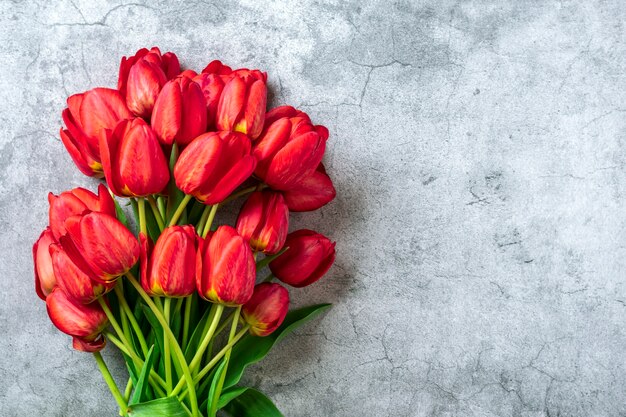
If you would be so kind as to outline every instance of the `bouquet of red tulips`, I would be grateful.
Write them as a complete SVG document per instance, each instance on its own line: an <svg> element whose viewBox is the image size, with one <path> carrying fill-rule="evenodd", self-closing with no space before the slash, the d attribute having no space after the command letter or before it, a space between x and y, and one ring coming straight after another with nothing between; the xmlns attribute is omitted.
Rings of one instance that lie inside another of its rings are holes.
<svg viewBox="0 0 626 417"><path fill-rule="evenodd" d="M33 247L36 292L45 301L50 319L57 328L72 337L74 349L92 353L123 416L215 416L220 409L235 417L281 416L271 401L256 389L237 385L246 367L262 359L278 340L328 307L327 303L288 312L289 291L275 280L296 288L314 283L326 273L335 259L334 243L321 234L305 229L288 233L289 212L311 211L322 207L336 197L334 188L321 163L329 130L313 123L305 113L287 105L266 112L267 74L257 70L233 69L214 60L201 73L181 70L177 55L154 48L122 58L117 89L97 88L69 97L62 115L65 127L60 130L61 139L77 167L86 175L104 179L96 194L81 187L56 195L49 193L49 224ZM125 360L129 375L126 387L118 387L99 353L109 341L118 348ZM229 210L246 197L234 226L216 224L216 214L220 208ZM137 220L131 223L114 195L126 199Z"/></svg>

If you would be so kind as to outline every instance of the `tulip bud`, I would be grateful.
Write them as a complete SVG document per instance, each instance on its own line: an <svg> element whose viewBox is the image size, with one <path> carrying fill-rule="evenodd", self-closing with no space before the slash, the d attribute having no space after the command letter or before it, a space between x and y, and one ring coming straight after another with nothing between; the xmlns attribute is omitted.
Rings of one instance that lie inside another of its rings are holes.
<svg viewBox="0 0 626 417"><path fill-rule="evenodd" d="M238 217L236 227L240 235L249 242L253 250L257 251L261 251L269 255L277 253L283 248L288 231L289 210L281 193L269 190L252 193L242 208Z"/></svg>
<svg viewBox="0 0 626 417"><path fill-rule="evenodd" d="M191 295L196 288L196 255L199 239L195 232L194 227L190 225L166 227L159 237L151 254L148 253L147 238L142 234L140 235L142 250L142 259L141 282L145 291L152 296L183 297Z"/></svg>
<svg viewBox="0 0 626 417"><path fill-rule="evenodd" d="M217 113L217 130L228 130L244 133L254 140L261 134L263 128L267 99L267 91L266 84L267 74L256 70L241 69L233 72L230 76L223 90L219 101Z"/></svg>
<svg viewBox="0 0 626 417"><path fill-rule="evenodd" d="M297 212L312 211L320 208L334 199L336 195L336 191L330 178L326 173L321 163L317 170L313 172L310 176L306 177L302 180L293 188L282 193L286 203L290 211Z"/></svg>
<svg viewBox="0 0 626 417"><path fill-rule="evenodd" d="M249 300L252 294L256 278L256 266L252 252L246 241L239 235L235 229L226 225L222 225L214 232L211 237L201 241L198 249L196 278L198 291L201 297L211 302L223 304L227 306L236 306L244 304Z"/></svg>
<svg viewBox="0 0 626 417"><path fill-rule="evenodd" d="M91 278L106 284L111 282L121 275L125 274L138 261L140 249L136 238L123 224L108 214L92 212L82 216L74 216L67 219L65 224L68 234L76 248L84 260L86 265L90 270L88 274Z"/></svg>
<svg viewBox="0 0 626 417"><path fill-rule="evenodd" d="M181 75L165 84L160 93L155 103L152 115L151 123L161 143L170 145L175 142L181 145L186 145L198 136L206 131L207 123L206 105L204 96L200 86L187 76Z"/></svg>
<svg viewBox="0 0 626 417"><path fill-rule="evenodd" d="M289 301L289 293L281 284L267 282L256 285L251 299L242 307L242 315L244 320L250 327L250 331L253 335L262 337L271 334L281 325L285 318L288 311Z"/></svg>
<svg viewBox="0 0 626 417"><path fill-rule="evenodd" d="M125 97L128 107L132 112L141 117L149 118L160 90L167 81L177 76L180 72L179 62L175 54L169 52L162 56L159 48L154 47L149 51L144 48L140 50L133 56L129 58L123 57L121 62L118 83L118 89L123 97Z"/></svg>
<svg viewBox="0 0 626 417"><path fill-rule="evenodd" d="M252 154L259 160L254 174L261 178L271 187L278 190L288 190L295 187L302 181L313 173L320 163L324 154L328 134L328 130L322 126L314 126L306 114L293 109L297 114L292 117L284 117L277 119L270 124L266 124L266 128L261 136L255 144ZM269 114L269 120L274 120L279 114L292 114L288 107Z"/></svg>
<svg viewBox="0 0 626 417"><path fill-rule="evenodd" d="M68 107L63 111L62 116L67 129L61 129L60 134L63 142L76 165L85 175L98 177L102 177L102 170L99 146L99 137L103 129L113 129L120 120L132 117L132 113L127 108L125 102L117 90L102 88L96 88L83 93L70 96L67 101Z"/></svg>
<svg viewBox="0 0 626 417"><path fill-rule="evenodd" d="M83 304L89 304L113 288L114 282L105 284L92 280L90 276L91 271L80 254L75 247L72 241L66 236L62 236L59 244L53 244L49 247L54 273L57 278L58 286L63 289L66 294L77 302Z"/></svg>
<svg viewBox="0 0 626 417"><path fill-rule="evenodd" d="M46 302L48 314L52 322L60 331L74 337L73 347L78 350L89 352L93 352L98 351L104 348L106 342L104 338L101 334L108 325L107 317L101 307L96 303L86 305L77 303L70 298L61 288L55 288L47 297Z"/></svg>
<svg viewBox="0 0 626 417"><path fill-rule="evenodd" d="M255 159L250 153L251 144L248 138L241 133L231 132L212 132L201 135L188 145L181 153L174 168L174 175L177 186L185 193L194 197L208 205L218 203L222 201L252 174L256 163Z"/></svg>
<svg viewBox="0 0 626 417"><path fill-rule="evenodd" d="M57 285L57 281L54 272L52 264L52 259L49 250L50 246L56 243L56 241L49 227L43 231L38 239L33 246L32 252L33 256L36 294L45 301L47 297Z"/></svg>
<svg viewBox="0 0 626 417"><path fill-rule="evenodd" d="M120 196L144 196L159 193L166 187L170 177L168 164L160 144L152 128L141 118L121 121L113 131L108 131L101 136L100 143L102 155L102 163L107 183L114 194Z"/></svg>
<svg viewBox="0 0 626 417"><path fill-rule="evenodd" d="M287 237L285 245L289 249L269 264L271 272L280 280L285 283L295 287L303 287L311 284L317 281L326 273L333 263L335 258L335 243L330 241L327 237L310 230L302 229L289 234Z"/></svg>
<svg viewBox="0 0 626 417"><path fill-rule="evenodd" d="M49 193L48 198L50 207L49 212L49 218L50 228L56 240L66 233L64 222L69 217L82 214L89 211L102 212L112 216L116 216L115 204L106 187L102 183L98 187L98 194L97 196L91 191L79 187L69 191L62 192L59 196Z"/></svg>

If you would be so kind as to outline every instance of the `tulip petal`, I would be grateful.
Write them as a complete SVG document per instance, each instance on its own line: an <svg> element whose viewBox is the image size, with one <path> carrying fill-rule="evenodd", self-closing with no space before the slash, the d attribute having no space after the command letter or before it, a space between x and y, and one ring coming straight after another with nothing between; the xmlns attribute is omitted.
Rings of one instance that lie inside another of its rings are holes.
<svg viewBox="0 0 626 417"><path fill-rule="evenodd" d="M325 141L315 132L308 132L293 139L289 142L281 149L277 153L273 158L268 168L265 178L267 184L276 189L285 190L292 188L299 182L311 174L320 163L324 154L325 148Z"/></svg>
<svg viewBox="0 0 626 417"><path fill-rule="evenodd" d="M233 128L242 112L245 103L246 87L245 83L240 77L233 77L225 86L220 99L218 107L217 124L218 129L225 131L234 130Z"/></svg>
<svg viewBox="0 0 626 417"><path fill-rule="evenodd" d="M220 160L224 146L217 133L208 133L198 137L187 146L180 155L174 168L174 174L176 185L186 194L192 195L201 200L203 196L201 189L207 183L215 168Z"/></svg>
<svg viewBox="0 0 626 417"><path fill-rule="evenodd" d="M212 191L205 196L204 203L207 204L215 204L221 202L225 199L240 185L251 176L254 171L256 164L256 159L251 155L245 155L242 159L237 162L213 187Z"/></svg>
<svg viewBox="0 0 626 417"><path fill-rule="evenodd" d="M54 325L62 332L88 342L97 340L101 333L106 327L108 323L107 317L99 305L95 303L84 305L73 302L62 289L57 288L47 297L46 302L48 314Z"/></svg>
<svg viewBox="0 0 626 417"><path fill-rule="evenodd" d="M194 139L205 132L207 127L207 121L206 102L202 91L199 85L190 79L183 93L182 104L182 116L184 120L176 138L178 143L185 145L189 143Z"/></svg>
<svg viewBox="0 0 626 417"><path fill-rule="evenodd" d="M120 120L132 117L132 113L128 109L125 102L117 90L105 88L95 88L85 93L83 99L80 109L80 118L85 135L97 139L102 129L113 129Z"/></svg>
<svg viewBox="0 0 626 417"><path fill-rule="evenodd" d="M264 124L265 114L267 103L267 90L265 82L258 80L251 85L249 92L244 114L245 126L245 131L241 131L247 135L253 140L259 137L262 131Z"/></svg>
<svg viewBox="0 0 626 417"><path fill-rule="evenodd" d="M300 181L294 188L283 192L286 203L290 210L296 212L303 212L316 210L333 200L336 196L336 192L332 182L329 176L323 172L315 171L309 176Z"/></svg>
<svg viewBox="0 0 626 417"><path fill-rule="evenodd" d="M48 294L56 287L57 283L56 277L54 273L51 256L50 257L49 247L56 242L49 227L43 231L38 239L33 246L32 251L33 257L35 284L36 294L43 300L45 300Z"/></svg>
<svg viewBox="0 0 626 417"><path fill-rule="evenodd" d="M182 111L183 111L181 90L175 78L165 84L160 93L156 101L154 106L151 120L151 124L155 131L161 143L169 145L173 143L176 136L182 125Z"/></svg>

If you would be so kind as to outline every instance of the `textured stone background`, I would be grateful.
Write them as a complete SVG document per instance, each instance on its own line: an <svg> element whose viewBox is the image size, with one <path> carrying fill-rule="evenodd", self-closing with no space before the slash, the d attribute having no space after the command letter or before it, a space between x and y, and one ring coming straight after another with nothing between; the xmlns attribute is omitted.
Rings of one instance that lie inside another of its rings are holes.
<svg viewBox="0 0 626 417"><path fill-rule="evenodd" d="M76 171L57 136L65 96L99 85L114 86L120 57L152 44L179 54L186 66L198 69L216 57L234 66L256 67L269 71L274 103L296 104L332 131L326 163L339 191L337 200L318 213L295 216L296 226L308 225L338 240L338 263L323 282L292 294L297 304L330 301L336 305L325 317L287 340L248 375L248 382L266 390L287 416L625 416L626 290L623 273L626 253L624 201L626 148L625 9L621 1L376 2L300 1L285 2L173 2L0 1L0 254L0 416L114 416L114 404L90 356L72 351L69 339L54 329L33 290L30 248L46 221L46 193L96 184ZM121 381L126 371L110 349L106 356Z"/></svg>

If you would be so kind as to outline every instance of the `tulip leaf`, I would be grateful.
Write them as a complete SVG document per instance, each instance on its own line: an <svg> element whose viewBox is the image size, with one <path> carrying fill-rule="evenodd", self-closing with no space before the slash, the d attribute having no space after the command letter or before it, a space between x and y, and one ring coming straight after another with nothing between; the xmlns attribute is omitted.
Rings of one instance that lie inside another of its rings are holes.
<svg viewBox="0 0 626 417"><path fill-rule="evenodd" d="M161 232L157 222L156 221L154 214L149 208L145 210L146 217L145 215L146 221L146 226L149 237L151 238L153 242L156 242Z"/></svg>
<svg viewBox="0 0 626 417"><path fill-rule="evenodd" d="M177 398L172 396L173 397L167 397L133 405L128 407L128 417L189 417L189 413L185 409Z"/></svg>
<svg viewBox="0 0 626 417"><path fill-rule="evenodd" d="M224 408L228 403L241 395L249 389L248 387L235 386L223 391L219 399L217 408L220 409Z"/></svg>
<svg viewBox="0 0 626 417"><path fill-rule="evenodd" d="M268 397L256 389L251 388L247 388L244 392L240 393L237 397L233 398L223 409L230 415L234 417L283 417L283 415Z"/></svg>
<svg viewBox="0 0 626 417"><path fill-rule="evenodd" d="M249 334L245 336L233 347L229 366L224 384L224 389L231 387L238 383L247 367L259 361L264 358L273 346L294 330L312 319L331 307L331 304L319 304L291 311L287 315L283 323L276 331L269 335L264 337L253 336Z"/></svg>
<svg viewBox="0 0 626 417"><path fill-rule="evenodd" d="M219 365L212 374L211 383L207 398L205 401L207 405L202 404L201 409L204 409L206 406L207 415L211 415L211 406L212 400L215 396L215 395L220 378L225 369L227 362L224 360L222 360Z"/></svg>
<svg viewBox="0 0 626 417"><path fill-rule="evenodd" d="M134 384L135 388L129 404L136 404L146 399L147 393L147 388L149 387L148 378L150 374L154 360L154 345L149 348L148 354L146 358L138 379L135 385Z"/></svg>
<svg viewBox="0 0 626 417"><path fill-rule="evenodd" d="M114 198L113 200L115 205L116 215L117 219L127 228L130 230L128 219L125 213L121 207L116 199Z"/></svg>
<svg viewBox="0 0 626 417"><path fill-rule="evenodd" d="M161 325L156 317L149 307L142 303L141 304L145 316L152 327L152 334L158 348L158 352L164 352L164 348L163 329ZM159 361L159 365L156 370L160 376L164 377L164 370L162 356Z"/></svg>

